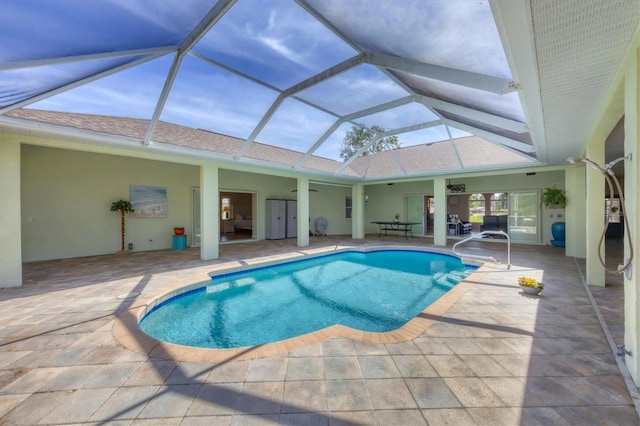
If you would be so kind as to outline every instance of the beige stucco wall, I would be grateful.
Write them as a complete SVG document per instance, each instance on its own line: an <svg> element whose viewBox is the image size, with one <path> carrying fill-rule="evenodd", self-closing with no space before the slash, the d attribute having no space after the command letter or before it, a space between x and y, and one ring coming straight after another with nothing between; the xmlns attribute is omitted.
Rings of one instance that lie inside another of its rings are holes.
<svg viewBox="0 0 640 426"><path fill-rule="evenodd" d="M393 220L396 213L400 213L401 220L406 220L406 197L412 195L433 195L433 180L422 180L420 181L394 183L391 186L386 183L369 185L365 185L364 192L368 197L369 201L367 206L364 207L365 225L365 234L378 233L379 229L378 225L370 223L373 221L389 221Z"/></svg>
<svg viewBox="0 0 640 426"><path fill-rule="evenodd" d="M111 203L121 198L129 199L129 185L163 186L167 188L168 200L168 217L152 219L132 218L127 219L126 243L132 243L135 251L141 251L172 248L172 227L185 226L191 244L192 232L192 188L199 186L200 166L62 149L23 144L21 149L22 243L22 255L24 261L74 257L113 253L120 250L119 215L109 210ZM221 165L219 172L220 190L254 192L257 197L257 239L263 239L265 234L265 200L269 198L297 199L297 183L295 178L224 169ZM368 206L364 207L365 233L377 233L378 227L369 222L377 220L391 220L398 211L405 218L406 196L433 194L433 179L413 181L364 185L364 192L369 198ZM309 213L312 231L316 217L322 216L328 219L328 233L332 235L350 235L352 231L352 219L345 218L345 199L353 194L349 186L326 185L311 182L309 188L317 190L309 193ZM538 172L533 176L526 176L524 172L491 176L477 176L457 179L466 184L466 193L523 190L538 190L547 186L564 186L564 170ZM559 219L543 210L541 214L542 243L547 244L551 238L549 225Z"/></svg>
<svg viewBox="0 0 640 426"><path fill-rule="evenodd" d="M126 243L133 243L135 250L161 249L171 247L172 228L176 226L185 226L189 235L191 226L191 187L198 185L199 173L198 167L124 157L26 145L22 145L21 180L23 261L74 257L112 253L120 250L120 213L110 211L111 202L121 199L129 200L129 185L161 186L167 188L167 218L128 218L126 228Z"/></svg>
<svg viewBox="0 0 640 426"><path fill-rule="evenodd" d="M111 203L119 199L129 199L129 185L161 186L167 188L167 218L128 218L126 223L126 243L132 243L135 251L142 251L172 248L172 227L181 226L186 228L188 243L192 243L192 188L199 186L199 166L187 165L23 144L21 149L22 251L23 261L77 257L113 253L120 250L120 215L109 210ZM296 179L292 178L219 169L219 190L255 192L257 196L257 237L263 240L265 229L265 200L269 198L297 199ZM310 204L311 230L316 217L321 216L328 218L328 234L351 234L351 219L345 219L345 198L352 195L350 187L314 184L309 187L318 191L309 194Z"/></svg>

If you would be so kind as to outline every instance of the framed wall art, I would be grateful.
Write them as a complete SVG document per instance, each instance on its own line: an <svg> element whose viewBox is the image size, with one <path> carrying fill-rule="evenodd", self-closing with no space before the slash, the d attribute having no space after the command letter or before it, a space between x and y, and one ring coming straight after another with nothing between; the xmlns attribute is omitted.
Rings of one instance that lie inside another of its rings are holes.
<svg viewBox="0 0 640 426"><path fill-rule="evenodd" d="M130 202L134 210L131 214L131 217L138 218L163 218L167 217L167 189L164 187L130 185Z"/></svg>

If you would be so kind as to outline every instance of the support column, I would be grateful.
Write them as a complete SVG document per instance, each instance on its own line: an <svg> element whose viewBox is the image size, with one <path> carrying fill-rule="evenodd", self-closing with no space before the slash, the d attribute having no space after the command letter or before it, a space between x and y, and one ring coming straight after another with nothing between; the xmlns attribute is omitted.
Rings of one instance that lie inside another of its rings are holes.
<svg viewBox="0 0 640 426"><path fill-rule="evenodd" d="M565 186L568 202L565 211L566 235L566 255L579 258L586 258L586 218L584 213L586 209L585 180L585 167L583 163L582 165L568 166L565 172Z"/></svg>
<svg viewBox="0 0 640 426"><path fill-rule="evenodd" d="M447 210L446 181L444 177L436 177L434 180L434 245L439 246L446 246L447 242L447 222L446 218Z"/></svg>
<svg viewBox="0 0 640 426"><path fill-rule="evenodd" d="M206 260L217 259L219 255L220 223L220 211L218 166L206 164L201 166L200 184L201 202L201 259Z"/></svg>
<svg viewBox="0 0 640 426"><path fill-rule="evenodd" d="M305 247L309 246L309 182L308 178L300 177L297 180L297 211L296 213L298 218L297 223L297 245L300 247Z"/></svg>
<svg viewBox="0 0 640 426"><path fill-rule="evenodd" d="M624 226L629 228L632 241L628 240L625 232L625 242L624 261L630 257L629 242L634 246L635 254L630 273L625 274L624 285L624 331L625 329L624 340L625 348L632 353L625 356L626 365L636 385L640 387L640 278L637 266L640 243L638 212L638 191L640 180L640 173L638 169L640 148L640 49L636 49L635 54L631 59L625 73L625 111L624 119L625 139L624 147L625 155L631 154L631 160L625 160L624 164L625 178L624 183L625 209ZM622 258L619 263L625 263Z"/></svg>
<svg viewBox="0 0 640 426"><path fill-rule="evenodd" d="M2 140L0 144L0 199L2 203L0 207L0 288L22 286L21 221L20 166L20 142Z"/></svg>
<svg viewBox="0 0 640 426"><path fill-rule="evenodd" d="M352 186L352 239L364 239L364 185L361 183L357 183Z"/></svg>
<svg viewBox="0 0 640 426"><path fill-rule="evenodd" d="M598 247L604 223L605 205L605 179L601 172L592 167L586 167L586 280L589 285L601 286L605 286L605 271L599 260L598 251ZM593 140L589 142L587 149L587 158L600 165L604 165L605 155L605 147L604 140Z"/></svg>

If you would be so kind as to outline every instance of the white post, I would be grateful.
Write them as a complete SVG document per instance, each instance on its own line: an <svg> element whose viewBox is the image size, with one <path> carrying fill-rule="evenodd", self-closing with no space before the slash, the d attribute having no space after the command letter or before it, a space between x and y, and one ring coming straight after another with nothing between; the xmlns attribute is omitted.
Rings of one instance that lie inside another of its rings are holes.
<svg viewBox="0 0 640 426"><path fill-rule="evenodd" d="M598 247L601 236L604 223L605 207L605 179L603 175L599 170L588 166L586 170L586 279L589 285L601 286L605 286L605 271L599 260ZM587 157L591 160L600 165L604 165L604 140L594 141L589 142L587 153Z"/></svg>
<svg viewBox="0 0 640 426"><path fill-rule="evenodd" d="M20 143L12 141L0 141L0 199L3 203L0 207L0 288L22 286L21 212L20 175Z"/></svg>
<svg viewBox="0 0 640 426"><path fill-rule="evenodd" d="M566 248L565 255L574 257L586 258L586 218L584 213L586 209L585 167L585 164L568 166L565 172L565 188L567 192L567 206L565 210L566 234Z"/></svg>
<svg viewBox="0 0 640 426"><path fill-rule="evenodd" d="M637 266L640 253L640 241L638 213L638 190L640 182L640 175L638 168L640 145L640 50L636 49L625 72L625 101L624 122L625 136L624 149L625 155L631 154L631 160L625 160L624 164L625 178L625 206L624 227L629 229L631 242L627 238L625 229L625 242L624 259L620 259L618 263L625 264L630 255L629 242L633 245L635 254L630 269L630 274L625 274L624 285L624 340L625 348L631 353L625 356L625 361L629 371L637 386L640 386L640 279Z"/></svg>
<svg viewBox="0 0 640 426"><path fill-rule="evenodd" d="M309 182L308 178L299 177L297 180L297 226L297 245L300 247L305 247L309 246Z"/></svg>
<svg viewBox="0 0 640 426"><path fill-rule="evenodd" d="M362 183L357 183L352 186L352 239L364 239L364 187Z"/></svg>
<svg viewBox="0 0 640 426"><path fill-rule="evenodd" d="M220 231L219 186L218 167L210 164L205 164L201 166L200 186L201 202L201 259L206 260L217 259L219 256L219 247Z"/></svg>
<svg viewBox="0 0 640 426"><path fill-rule="evenodd" d="M446 181L444 177L436 177L434 180L434 245L441 246L446 246L447 242L447 222L446 218L447 210Z"/></svg>

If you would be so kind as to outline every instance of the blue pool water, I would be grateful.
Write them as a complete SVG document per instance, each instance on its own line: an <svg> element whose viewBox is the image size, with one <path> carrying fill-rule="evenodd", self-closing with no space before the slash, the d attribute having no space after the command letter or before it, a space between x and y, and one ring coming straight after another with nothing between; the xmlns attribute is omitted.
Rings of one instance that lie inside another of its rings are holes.
<svg viewBox="0 0 640 426"><path fill-rule="evenodd" d="M215 277L210 284L187 292L163 302L144 316L139 327L149 335L159 340L182 345L212 348L231 348L255 345L277 341L308 333L336 324L340 324L364 331L383 332L397 329L413 318L464 278L476 268L462 264L456 257L419 251L399 250L385 250L366 252L345 252Z"/></svg>

